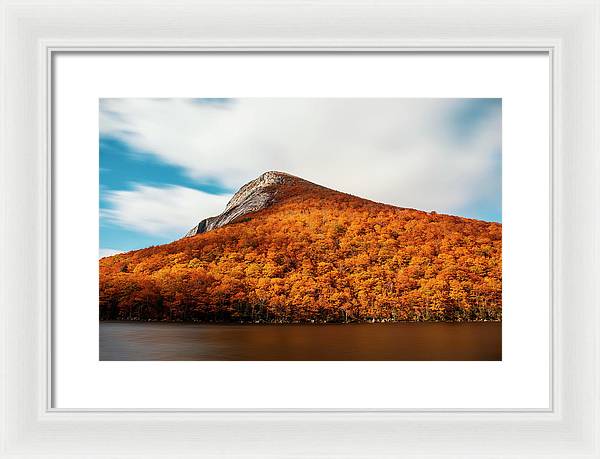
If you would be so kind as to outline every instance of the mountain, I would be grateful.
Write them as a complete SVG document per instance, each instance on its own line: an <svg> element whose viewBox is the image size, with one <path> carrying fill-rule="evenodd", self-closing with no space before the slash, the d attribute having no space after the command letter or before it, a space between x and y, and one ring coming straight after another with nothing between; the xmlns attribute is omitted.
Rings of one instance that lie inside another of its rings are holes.
<svg viewBox="0 0 600 459"><path fill-rule="evenodd" d="M100 319L105 320L157 320L265 322L314 322L463 320L500 320L502 309L502 227L500 223L487 222L382 204L339 192L281 172L267 172L244 186L233 196L222 214L202 220L181 239L170 243L100 259Z"/></svg>
<svg viewBox="0 0 600 459"><path fill-rule="evenodd" d="M227 205L225 211L219 215L202 220L199 224L186 233L185 237L189 237L204 233L223 226L244 215L261 210L273 204L282 198L282 192L291 186L301 184L304 186L304 193L312 186L316 185L283 172L269 171L252 181L241 187L239 191L234 195Z"/></svg>

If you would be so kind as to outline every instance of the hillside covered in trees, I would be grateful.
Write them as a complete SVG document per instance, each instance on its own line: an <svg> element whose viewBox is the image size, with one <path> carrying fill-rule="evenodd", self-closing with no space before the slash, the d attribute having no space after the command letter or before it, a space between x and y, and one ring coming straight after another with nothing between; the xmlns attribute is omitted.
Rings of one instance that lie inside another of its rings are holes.
<svg viewBox="0 0 600 459"><path fill-rule="evenodd" d="M385 205L335 191L286 174L276 173L282 179L263 185L262 205L202 234L196 227L191 236L166 244L100 259L100 320L150 320L220 322L329 322L340 323L362 321L467 321L500 320L502 308L502 228L499 224Z"/></svg>

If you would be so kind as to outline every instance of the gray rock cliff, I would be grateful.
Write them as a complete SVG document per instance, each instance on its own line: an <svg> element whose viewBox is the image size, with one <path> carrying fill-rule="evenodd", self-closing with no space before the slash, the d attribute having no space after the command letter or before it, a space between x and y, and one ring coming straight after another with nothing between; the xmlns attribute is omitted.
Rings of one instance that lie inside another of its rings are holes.
<svg viewBox="0 0 600 459"><path fill-rule="evenodd" d="M249 213L258 211L267 207L274 202L277 186L295 179L296 178L286 173L270 171L263 174L240 188L228 203L223 213L217 216L207 218L199 222L196 226L186 233L185 237L190 237L216 229L228 224L237 218Z"/></svg>

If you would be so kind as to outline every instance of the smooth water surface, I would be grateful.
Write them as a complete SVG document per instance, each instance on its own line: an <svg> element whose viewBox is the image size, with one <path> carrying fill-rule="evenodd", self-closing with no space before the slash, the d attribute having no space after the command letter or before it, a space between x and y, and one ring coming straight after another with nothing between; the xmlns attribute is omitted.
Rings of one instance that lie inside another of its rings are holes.
<svg viewBox="0 0 600 459"><path fill-rule="evenodd" d="M444 323L374 323L331 325L231 325L125 322L100 322L100 360L289 360L501 360L501 322Z"/></svg>

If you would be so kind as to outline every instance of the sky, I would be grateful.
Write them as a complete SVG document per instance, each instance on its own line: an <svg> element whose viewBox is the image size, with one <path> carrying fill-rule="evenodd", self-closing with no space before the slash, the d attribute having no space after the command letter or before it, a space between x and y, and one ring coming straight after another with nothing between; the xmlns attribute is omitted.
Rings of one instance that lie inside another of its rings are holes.
<svg viewBox="0 0 600 459"><path fill-rule="evenodd" d="M286 172L334 189L383 203L501 223L501 99L306 98L176 99L113 98L99 100L100 201L100 256L166 243L178 239L201 220L222 212L228 200L244 184L270 170Z"/></svg>

